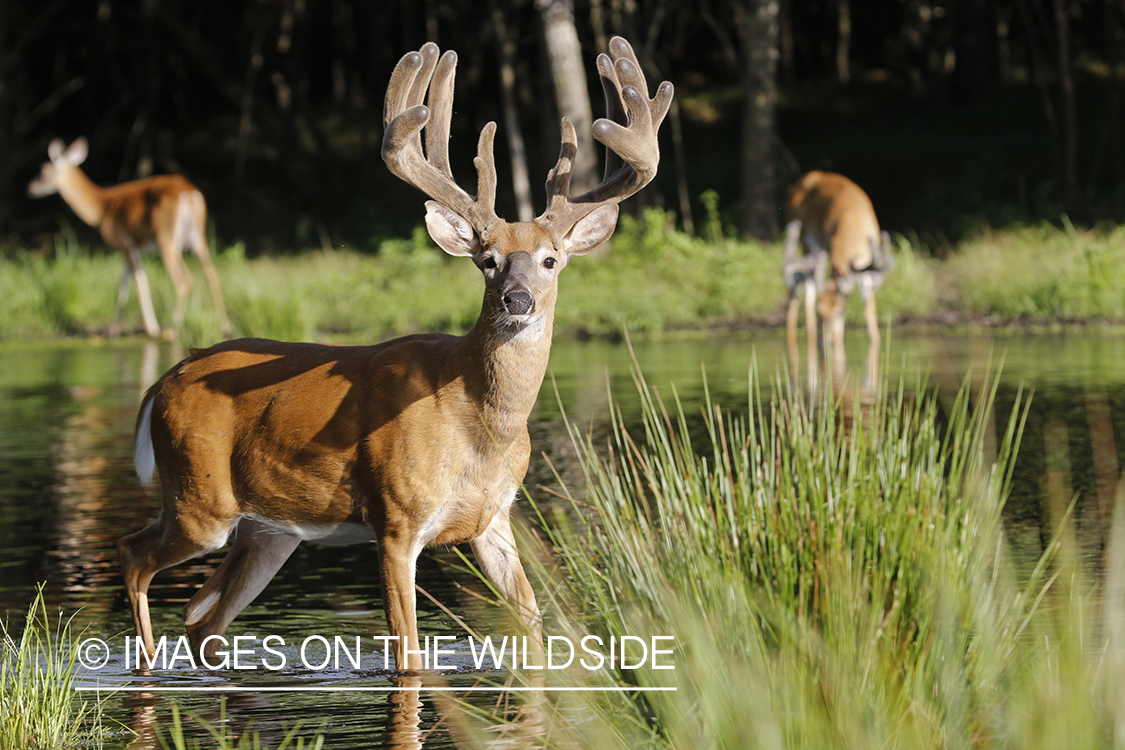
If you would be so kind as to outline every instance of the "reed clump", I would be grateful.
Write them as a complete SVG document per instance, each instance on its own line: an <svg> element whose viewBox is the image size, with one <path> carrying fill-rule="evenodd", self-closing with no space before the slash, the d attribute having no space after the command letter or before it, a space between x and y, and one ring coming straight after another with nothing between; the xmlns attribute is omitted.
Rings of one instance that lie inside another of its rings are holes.
<svg viewBox="0 0 1125 750"><path fill-rule="evenodd" d="M74 637L71 618L57 617L53 626L40 587L26 614L21 630L0 621L0 750L26 750L30 748L100 747L105 729L102 720L102 700L84 700L74 689L78 681L78 644Z"/></svg>
<svg viewBox="0 0 1125 750"><path fill-rule="evenodd" d="M1099 584L1083 585L1075 559L1056 553L1068 525L1040 558L1017 564L1006 540L1002 516L1027 406L1022 398L1005 424L993 424L995 384L966 385L947 403L917 384L880 385L876 393L823 394L812 404L781 383L764 399L756 381L748 413L730 413L707 401L697 416L674 395L664 400L638 373L634 378L643 403L642 428L629 429L617 414L605 446L572 428L571 437L584 469L584 487L563 489L565 503L539 509L549 551L537 564L551 632L579 640L584 635L675 636L674 669L623 669L564 676L561 681L676 688L670 692L565 694L548 709L548 734L558 746L693 748L702 747L1116 747L1125 677L1117 652L1125 596ZM1120 562L1125 540L1117 540L1106 554Z"/></svg>

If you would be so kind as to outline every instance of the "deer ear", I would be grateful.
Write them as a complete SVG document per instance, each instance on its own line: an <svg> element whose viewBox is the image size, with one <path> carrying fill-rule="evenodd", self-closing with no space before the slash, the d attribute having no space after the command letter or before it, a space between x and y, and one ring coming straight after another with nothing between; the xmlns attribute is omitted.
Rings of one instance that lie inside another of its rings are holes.
<svg viewBox="0 0 1125 750"><path fill-rule="evenodd" d="M616 204L609 204L598 208L578 221L563 240L563 251L570 255L583 255L596 249L609 240L615 229L618 216L618 208Z"/></svg>
<svg viewBox="0 0 1125 750"><path fill-rule="evenodd" d="M55 161L61 157L65 148L65 143L61 140L56 138L51 140L48 146L47 152L49 158L52 162Z"/></svg>
<svg viewBox="0 0 1125 750"><path fill-rule="evenodd" d="M428 231L432 239L447 253L454 256L470 256L479 251L480 247L479 238L469 222L451 210L434 201L426 201L427 213L425 219Z"/></svg>
<svg viewBox="0 0 1125 750"><path fill-rule="evenodd" d="M88 154L88 145L87 140L83 137L79 137L68 147L63 155L66 161L72 165L76 166L84 162Z"/></svg>

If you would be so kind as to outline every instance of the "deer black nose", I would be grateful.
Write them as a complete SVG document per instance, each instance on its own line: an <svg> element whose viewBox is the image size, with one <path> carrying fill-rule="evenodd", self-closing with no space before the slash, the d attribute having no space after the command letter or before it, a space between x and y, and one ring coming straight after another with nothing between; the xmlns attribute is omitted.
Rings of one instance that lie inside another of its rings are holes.
<svg viewBox="0 0 1125 750"><path fill-rule="evenodd" d="M534 299L530 293L524 290L517 289L508 292L503 295L502 301L508 313L512 315L524 315L533 311L534 307Z"/></svg>

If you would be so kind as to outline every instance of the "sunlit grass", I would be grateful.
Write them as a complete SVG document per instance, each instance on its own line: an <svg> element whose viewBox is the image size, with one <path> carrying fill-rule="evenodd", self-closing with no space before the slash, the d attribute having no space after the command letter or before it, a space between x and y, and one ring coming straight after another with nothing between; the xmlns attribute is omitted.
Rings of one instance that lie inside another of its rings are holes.
<svg viewBox="0 0 1125 750"><path fill-rule="evenodd" d="M5 622L0 622L0 750L25 750L29 748L99 747L103 739L102 702L85 700L74 690L78 668L78 645L72 627L72 618L56 617L53 627L40 589L28 609L21 632Z"/></svg>
<svg viewBox="0 0 1125 750"><path fill-rule="evenodd" d="M992 425L995 385L966 386L948 403L901 383L873 394L819 397L810 411L800 395L781 385L741 416L705 402L701 409L658 394L637 375L637 387L644 405L643 426L633 430L617 419L608 444L596 444L575 429L571 436L584 468L584 486L568 488L565 503L539 518L549 541L544 555L525 555L536 569L550 633L579 638L584 634L675 635L675 670L614 670L610 684L676 687L676 692L568 694L543 709L551 747L702 747L1091 748L1120 746L1125 688L1125 584L1125 526L1119 517L1106 553L1106 580L1084 575L1075 556L1063 499L1057 537L1039 562L1015 564L1001 520L1026 407L1017 404L1008 423ZM579 684L590 677L581 671L548 677Z"/></svg>
<svg viewBox="0 0 1125 750"><path fill-rule="evenodd" d="M372 341L418 331L462 332L470 328L480 311L482 282L472 263L442 254L419 227L412 238L384 241L376 251L316 250L293 256L247 258L240 244L215 254L235 335L297 340ZM877 296L881 324L905 320L1015 321L1048 324L1063 321L1125 321L1125 229L1078 230L1044 225L1000 232L983 232L959 244L939 262L907 236L894 237L895 265ZM640 219L625 215L609 247L570 263L562 276L555 325L560 332L615 335L625 326L636 332L782 322L787 294L780 273L782 250L779 244L693 238L675 229L668 214L651 209ZM122 263L119 254L83 247L63 232L50 259L15 252L0 260L0 340L104 334L112 322ZM182 334L187 345L205 345L220 339L219 323L197 263L186 258L195 278ZM159 321L169 326L174 299L171 282L155 256L145 259ZM125 330L140 331L140 313L132 289L123 320ZM855 294L846 311L852 323L862 322L862 305Z"/></svg>
<svg viewBox="0 0 1125 750"><path fill-rule="evenodd" d="M981 234L964 242L945 263L947 289L943 293L956 301L968 315L988 315L1003 319L1120 321L1125 319L1125 295L1120 294L1125 285L1125 229L1078 230L1069 226L1065 229L1045 225L1012 231Z"/></svg>

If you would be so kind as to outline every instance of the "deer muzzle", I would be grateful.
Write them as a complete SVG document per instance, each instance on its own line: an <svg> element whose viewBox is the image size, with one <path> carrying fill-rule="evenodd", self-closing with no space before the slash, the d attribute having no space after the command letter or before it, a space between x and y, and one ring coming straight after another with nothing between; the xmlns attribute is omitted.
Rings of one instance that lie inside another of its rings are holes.
<svg viewBox="0 0 1125 750"><path fill-rule="evenodd" d="M513 316L526 315L534 311L535 305L535 300L531 293L525 289L519 288L515 288L504 293L502 297L503 304L508 314Z"/></svg>

